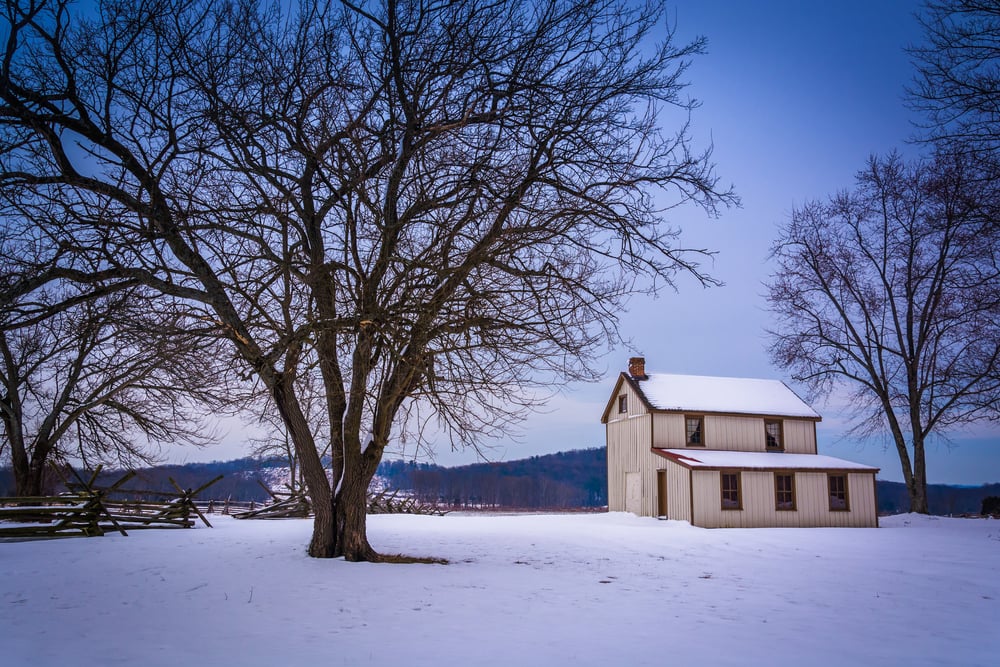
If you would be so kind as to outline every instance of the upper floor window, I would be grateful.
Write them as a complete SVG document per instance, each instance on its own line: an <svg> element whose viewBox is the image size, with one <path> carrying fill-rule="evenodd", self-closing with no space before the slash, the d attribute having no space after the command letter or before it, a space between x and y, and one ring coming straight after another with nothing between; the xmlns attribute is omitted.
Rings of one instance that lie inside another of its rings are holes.
<svg viewBox="0 0 1000 667"><path fill-rule="evenodd" d="M783 432L781 420L765 420L764 425L765 429L766 449L769 451L784 451Z"/></svg>
<svg viewBox="0 0 1000 667"><path fill-rule="evenodd" d="M741 509L740 486L740 473L733 473L721 472L721 508L725 510L728 509Z"/></svg>
<svg viewBox="0 0 1000 667"><path fill-rule="evenodd" d="M847 478L847 474L828 474L829 498L829 509L832 511L845 511L849 510L849 504Z"/></svg>
<svg viewBox="0 0 1000 667"><path fill-rule="evenodd" d="M627 395L622 395L618 397L618 412L623 414L627 413L628 409L627 400Z"/></svg>
<svg viewBox="0 0 1000 667"><path fill-rule="evenodd" d="M796 510L795 496L794 473L774 473L776 501L776 510Z"/></svg>
<svg viewBox="0 0 1000 667"><path fill-rule="evenodd" d="M700 416L685 416L686 428L686 446L704 446L704 418Z"/></svg>

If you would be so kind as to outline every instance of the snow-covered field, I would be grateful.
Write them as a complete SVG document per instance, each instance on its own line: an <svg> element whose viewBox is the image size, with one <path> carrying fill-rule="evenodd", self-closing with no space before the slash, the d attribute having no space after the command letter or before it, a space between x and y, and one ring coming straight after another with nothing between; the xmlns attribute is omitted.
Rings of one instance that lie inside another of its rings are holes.
<svg viewBox="0 0 1000 667"><path fill-rule="evenodd" d="M590 515L444 516L371 516L370 539L382 552L447 557L449 565L356 564L305 557L309 520L243 521L214 516L215 529L134 531L131 535L0 544L0 665L238 665L243 666L336 665L439 666L456 665L777 665L1000 665L1000 521L901 516L884 519L882 529L795 529L709 530L615 513Z"/></svg>

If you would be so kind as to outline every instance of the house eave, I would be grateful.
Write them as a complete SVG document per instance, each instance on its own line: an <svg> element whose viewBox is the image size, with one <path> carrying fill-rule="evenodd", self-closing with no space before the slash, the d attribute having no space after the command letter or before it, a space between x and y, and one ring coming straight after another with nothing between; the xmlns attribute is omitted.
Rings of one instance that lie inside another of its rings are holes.
<svg viewBox="0 0 1000 667"><path fill-rule="evenodd" d="M773 454L779 457L787 457L793 465L780 465L780 458L777 463L773 461L766 465L713 464L700 461L696 458L699 453L721 451L700 449L690 451L690 456L685 452L654 447L649 450L654 454L673 462L689 470L710 471L724 470L731 471L754 471L763 472L779 470L783 472L803 472L869 474L876 475L880 472L879 468L869 466L851 465L839 466L835 464L818 466L794 465L795 458L801 456L818 456L811 454ZM764 452L753 452L733 451L726 454L768 455L774 453Z"/></svg>
<svg viewBox="0 0 1000 667"><path fill-rule="evenodd" d="M717 411L692 409L666 408L668 409L652 407L646 402L647 408L650 412L660 414L694 414L710 416L742 417L751 418L778 419L790 419L817 422L822 422L822 417L818 415L795 415L780 413L747 412Z"/></svg>

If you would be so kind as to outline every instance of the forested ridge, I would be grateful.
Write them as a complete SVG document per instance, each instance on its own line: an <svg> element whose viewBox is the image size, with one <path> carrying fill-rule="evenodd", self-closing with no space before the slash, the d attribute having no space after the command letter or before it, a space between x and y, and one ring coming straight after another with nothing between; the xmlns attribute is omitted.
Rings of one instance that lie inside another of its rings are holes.
<svg viewBox="0 0 1000 667"><path fill-rule="evenodd" d="M607 469L605 448L600 447L532 457L508 462L481 463L449 468L434 465L400 461L386 461L380 466L379 474L386 479L390 488L409 489L423 502L443 502L454 507L469 508L524 508L529 509L556 508L560 509L601 507L607 505Z"/></svg>

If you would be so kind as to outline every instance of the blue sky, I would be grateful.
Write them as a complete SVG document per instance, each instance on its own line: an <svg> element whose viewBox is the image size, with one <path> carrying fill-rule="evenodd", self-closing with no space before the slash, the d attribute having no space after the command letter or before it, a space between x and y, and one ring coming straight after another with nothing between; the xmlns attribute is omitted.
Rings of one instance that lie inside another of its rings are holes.
<svg viewBox="0 0 1000 667"><path fill-rule="evenodd" d="M689 94L703 103L693 116L693 134L700 143L712 142L719 176L734 185L744 204L712 221L695 209L675 212L669 221L682 226L684 245L718 250L710 271L727 284L705 290L690 279L680 279L677 292L665 292L657 300L636 299L622 322L622 331L652 371L790 379L770 362L765 349L768 319L761 283L769 276L768 253L779 226L796 206L852 186L854 176L871 154L896 150L915 154L917 149L907 144L915 117L903 104L904 88L914 73L904 47L923 39L914 15L921 2L843 0L835 2L680 0L669 9L681 41L703 34L708 40L708 53L694 60L688 74ZM598 420L618 372L624 369L632 350L622 347L608 354L606 380L596 385L574 386L550 402L546 413L526 421L520 443L502 442L489 456L507 460L547 452L604 444L604 431ZM984 426L969 434L952 434L952 445L930 444L928 465L930 482L972 484L1000 481L1000 428ZM815 405L825 417L819 429L820 452L881 467L881 478L902 481L895 449L886 449L880 441L861 443L844 439L848 418L832 405ZM439 464L473 462L475 454L442 451L436 456Z"/></svg>
<svg viewBox="0 0 1000 667"><path fill-rule="evenodd" d="M708 54L696 58L688 72L689 94L703 103L692 117L692 134L703 147L711 141L721 181L733 184L742 199L742 208L725 211L713 221L696 209L674 210L668 221L683 228L682 244L718 251L709 271L727 284L705 290L692 279L680 278L677 291L664 292L658 299L636 299L622 321L622 332L634 348L619 347L607 354L605 380L597 384L571 386L523 425L520 439L496 442L486 455L493 460L510 460L548 452L603 445L605 432L598 420L615 379L635 351L645 356L649 371L784 379L791 384L788 376L769 362L764 331L768 323L762 283L769 276L768 253L779 227L794 207L848 188L869 155L894 150L915 154L917 149L907 144L915 118L903 103L904 88L914 72L904 47L923 38L914 15L921 2L883 0L823 2L781 0L677 0L668 10L682 42L703 34L708 40ZM952 444L931 445L928 452L931 483L977 484L1000 481L1000 428L983 426L970 433L952 435ZM843 438L847 418L830 405L814 405L825 417L819 428L820 452L881 467L883 479L902 480L895 452L874 441L863 445ZM200 460L241 455L234 445L243 438L234 430L230 446L179 454L181 459ZM449 452L446 444L436 454L436 463L453 465L477 461L476 452Z"/></svg>

